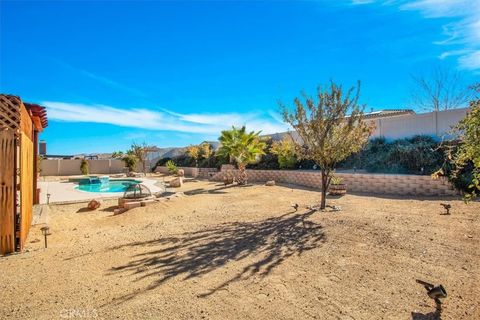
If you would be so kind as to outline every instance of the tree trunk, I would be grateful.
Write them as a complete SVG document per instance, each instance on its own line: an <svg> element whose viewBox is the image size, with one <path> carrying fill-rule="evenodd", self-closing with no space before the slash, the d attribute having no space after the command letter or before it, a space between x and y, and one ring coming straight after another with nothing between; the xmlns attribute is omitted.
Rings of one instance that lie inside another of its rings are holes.
<svg viewBox="0 0 480 320"><path fill-rule="evenodd" d="M321 176L322 184L322 195L320 207L320 210L322 210L326 208L326 196L328 185L328 173L323 169L321 170L322 178Z"/></svg>
<svg viewBox="0 0 480 320"><path fill-rule="evenodd" d="M246 166L243 164L238 164L239 174L238 172L237 179L237 183L240 185L245 185L247 182Z"/></svg>

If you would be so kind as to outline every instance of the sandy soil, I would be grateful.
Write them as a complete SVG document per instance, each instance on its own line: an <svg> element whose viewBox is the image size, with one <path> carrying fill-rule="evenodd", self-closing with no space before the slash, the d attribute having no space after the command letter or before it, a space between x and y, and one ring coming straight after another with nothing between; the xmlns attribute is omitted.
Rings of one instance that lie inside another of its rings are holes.
<svg viewBox="0 0 480 320"><path fill-rule="evenodd" d="M440 215L443 210L440 199L406 199L352 195L329 201L343 210L336 212L313 212L305 208L319 199L319 192L300 188L255 186L226 188L211 182L188 182L182 188L185 196L113 216L114 201L104 202L101 209L91 212L84 209L85 204L51 206L49 219L52 235L48 238L49 248L43 250L43 241L39 227L33 227L26 252L0 258L0 319L71 319L75 318L124 319L440 319L433 300L428 297L425 289L416 279L443 284L448 292L441 313L441 319L480 319L479 265L480 261L480 203L465 204L458 200L449 200L452 205L452 216ZM290 207L293 202L301 205L297 213Z"/></svg>

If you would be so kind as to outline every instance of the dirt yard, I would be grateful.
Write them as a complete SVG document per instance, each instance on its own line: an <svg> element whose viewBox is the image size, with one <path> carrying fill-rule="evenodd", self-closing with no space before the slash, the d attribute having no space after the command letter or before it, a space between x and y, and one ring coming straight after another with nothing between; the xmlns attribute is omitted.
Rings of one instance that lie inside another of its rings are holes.
<svg viewBox="0 0 480 320"><path fill-rule="evenodd" d="M0 318L7 319L341 319L480 319L480 203L465 204L459 200L448 200L452 205L452 215L443 215L439 199L406 199L352 195L330 200L330 204L342 207L338 212L314 212L305 207L319 201L319 192L285 186L268 187L261 185L225 188L215 183L191 181L181 188L185 196L113 216L114 201L105 202L99 210L91 212L84 209L85 204L50 206L49 221L52 234L48 239L49 249L43 249L43 238L38 226L32 229L26 252L0 258ZM435 310L435 302L426 295L426 290L416 279L443 285L448 293L441 312ZM297 212L290 206L297 202L300 207Z"/></svg>

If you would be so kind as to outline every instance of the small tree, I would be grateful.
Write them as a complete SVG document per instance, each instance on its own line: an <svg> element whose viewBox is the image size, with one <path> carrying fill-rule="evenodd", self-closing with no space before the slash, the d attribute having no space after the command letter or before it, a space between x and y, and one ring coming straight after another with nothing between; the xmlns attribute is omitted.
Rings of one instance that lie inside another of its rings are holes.
<svg viewBox="0 0 480 320"><path fill-rule="evenodd" d="M134 153L130 151L123 155L122 160L124 161L125 165L128 169L129 172L134 172L138 161L138 158L133 154Z"/></svg>
<svg viewBox="0 0 480 320"><path fill-rule="evenodd" d="M281 104L284 121L293 127L300 139L294 139L297 153L300 159L311 159L320 167L322 184L322 196L320 208L324 209L326 205L326 193L330 183L332 173L336 167L337 163L345 159L350 155L361 150L371 133L371 127L363 121L363 107L358 105L358 101L360 93L360 81L356 89L356 94L351 96L355 89L354 86L345 93L342 87L332 81L328 88L319 87L317 91L317 102L312 98L305 96L304 104L299 98L294 99L295 110L291 111Z"/></svg>
<svg viewBox="0 0 480 320"><path fill-rule="evenodd" d="M89 164L87 160L86 159L82 159L81 161L80 168L82 174L84 175L88 175L89 173Z"/></svg>
<svg viewBox="0 0 480 320"><path fill-rule="evenodd" d="M458 137L458 145L453 147L446 147L446 154L449 164L453 169L450 175L450 179L456 179L460 175L462 170L469 164L473 164L471 175L471 181L469 182L468 189L464 195L464 199L467 201L478 196L480 192L480 97L476 96L470 103L470 110L464 119L461 120L453 129L453 134ZM480 83L472 86L472 89L480 94ZM441 168L439 171L433 174L434 178L445 173Z"/></svg>
<svg viewBox="0 0 480 320"><path fill-rule="evenodd" d="M247 133L245 126L239 129L233 126L231 130L225 130L221 132L221 136L219 138L221 145L217 153L219 156L228 158L230 162L234 162L237 164L239 171L237 178L237 183L244 186L247 182L246 165L258 161L261 155L265 154L264 150L266 146L265 142L261 141L259 136L260 132L253 132Z"/></svg>
<svg viewBox="0 0 480 320"><path fill-rule="evenodd" d="M457 108L461 107L466 104L471 96L471 92L465 83L460 72L447 69L446 67L436 66L430 73L424 74L415 74L411 76L413 81L412 99L415 106L427 111L439 111Z"/></svg>
<svg viewBox="0 0 480 320"><path fill-rule="evenodd" d="M200 151L202 157L207 160L208 167L209 165L210 167L211 157L213 156L214 152L212 147L209 143L205 142L203 142L200 146Z"/></svg>
<svg viewBox="0 0 480 320"><path fill-rule="evenodd" d="M199 159L201 155L201 151L200 146L196 145L191 145L187 147L187 152L186 152L189 157L195 160L195 166L198 167L198 159Z"/></svg>
<svg viewBox="0 0 480 320"><path fill-rule="evenodd" d="M283 169L294 168L296 161L295 148L295 144L290 136L284 136L281 141L274 141L271 148L271 153L277 155L278 159L279 168Z"/></svg>
<svg viewBox="0 0 480 320"><path fill-rule="evenodd" d="M147 151L148 147L144 141L142 144L138 144L134 142L131 146L129 151L132 154L137 158L137 161L140 161L142 164L143 173L146 174L146 161Z"/></svg>

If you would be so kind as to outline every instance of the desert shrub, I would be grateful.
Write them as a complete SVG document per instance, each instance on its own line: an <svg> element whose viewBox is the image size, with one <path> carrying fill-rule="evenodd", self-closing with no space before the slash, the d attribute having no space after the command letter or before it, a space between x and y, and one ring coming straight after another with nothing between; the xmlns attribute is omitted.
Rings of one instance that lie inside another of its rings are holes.
<svg viewBox="0 0 480 320"><path fill-rule="evenodd" d="M266 170L276 170L280 169L277 155L270 153L266 153L266 154L262 156L260 160L256 163L252 164L250 164L246 167L249 169Z"/></svg>
<svg viewBox="0 0 480 320"><path fill-rule="evenodd" d="M81 160L80 169L82 174L84 175L88 175L89 171L89 165L87 160L83 159Z"/></svg>
<svg viewBox="0 0 480 320"><path fill-rule="evenodd" d="M166 166L168 170L171 174L177 174L178 172L178 168L176 164L171 160L170 160L164 164L166 165Z"/></svg>
<svg viewBox="0 0 480 320"><path fill-rule="evenodd" d="M439 142L428 136L415 136L411 138L400 139L389 142L383 138L377 138L370 140L364 149L358 153L352 155L340 164L338 168L347 169L365 169L369 172L386 173L425 174L431 174L440 168L444 161L444 154Z"/></svg>
<svg viewBox="0 0 480 320"><path fill-rule="evenodd" d="M270 150L271 154L277 155L279 167L282 169L289 169L294 168L297 160L295 152L295 144L290 136L286 136L280 141L276 141L272 143Z"/></svg>

